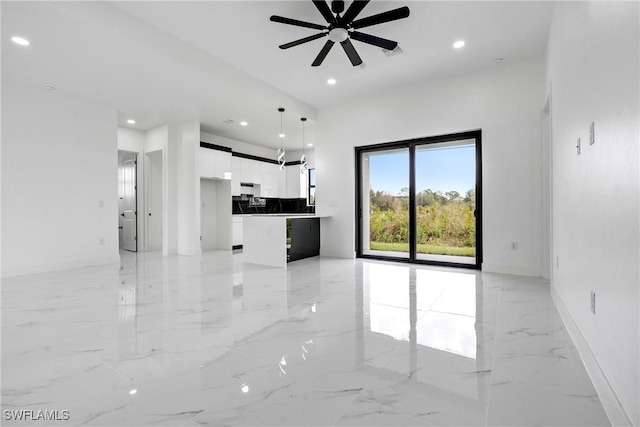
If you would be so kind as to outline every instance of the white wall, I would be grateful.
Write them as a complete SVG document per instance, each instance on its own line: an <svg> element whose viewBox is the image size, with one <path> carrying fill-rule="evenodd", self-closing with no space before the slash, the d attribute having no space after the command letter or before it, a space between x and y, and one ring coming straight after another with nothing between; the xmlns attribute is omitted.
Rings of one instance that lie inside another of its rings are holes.
<svg viewBox="0 0 640 427"><path fill-rule="evenodd" d="M121 150L139 153L143 152L145 148L145 133L141 131L133 129L118 127L117 133L118 137L118 149Z"/></svg>
<svg viewBox="0 0 640 427"><path fill-rule="evenodd" d="M50 92L17 88L5 85L2 90L2 256L2 277L7 276L118 262L117 181L117 112L112 109L66 98ZM99 244L102 237L105 244Z"/></svg>
<svg viewBox="0 0 640 427"><path fill-rule="evenodd" d="M569 2L556 5L548 45L548 77L551 88L553 133L553 253L559 260L559 267L553 262L552 288L559 306L565 306L633 423L640 426L639 317L640 276L639 183L639 78L639 6L637 2ZM596 144L589 145L589 124L595 122ZM590 291L596 291L596 315L590 313ZM577 156L575 147L578 137L582 140L581 154Z"/></svg>
<svg viewBox="0 0 640 427"><path fill-rule="evenodd" d="M146 199L144 212L146 236L146 251L157 251L162 250L163 222L163 190L162 186L163 182L162 175L162 150L149 152L145 154L146 174L145 183Z"/></svg>
<svg viewBox="0 0 640 427"><path fill-rule="evenodd" d="M194 121L180 125L177 130L178 162L177 227L177 250L179 254L193 256L201 254L200 239L200 176L198 156L200 140L200 122Z"/></svg>
<svg viewBox="0 0 640 427"><path fill-rule="evenodd" d="M317 213L332 216L322 223L322 254L353 258L355 249L354 234L354 146L372 144L482 129L483 181L484 270L537 276L541 274L541 114L544 98L544 68L542 58L511 64L507 61L486 70L469 75L431 81L378 94L353 103L320 110L316 133L315 160L317 171ZM518 251L510 250L511 241L518 241Z"/></svg>

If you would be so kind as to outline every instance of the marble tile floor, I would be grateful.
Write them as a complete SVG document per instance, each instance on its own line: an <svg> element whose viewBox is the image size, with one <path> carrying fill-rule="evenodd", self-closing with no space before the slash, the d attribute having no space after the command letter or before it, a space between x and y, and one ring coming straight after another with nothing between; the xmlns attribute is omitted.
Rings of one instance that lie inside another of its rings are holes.
<svg viewBox="0 0 640 427"><path fill-rule="evenodd" d="M219 251L204 253L201 258L123 253L121 266L95 267L6 279L2 283L2 425L177 426L274 425L293 426L514 426L557 425L566 426L609 425L603 407L551 300L548 284L544 280L471 271L358 260L315 258L294 262L286 270L243 263L242 254ZM40 411L69 411L67 421L47 421ZM14 420L19 415L36 419Z"/></svg>

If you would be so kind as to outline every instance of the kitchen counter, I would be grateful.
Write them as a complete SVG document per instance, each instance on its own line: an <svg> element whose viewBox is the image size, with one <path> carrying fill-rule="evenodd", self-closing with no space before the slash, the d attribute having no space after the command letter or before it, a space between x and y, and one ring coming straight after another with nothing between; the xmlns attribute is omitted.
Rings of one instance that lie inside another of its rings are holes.
<svg viewBox="0 0 640 427"><path fill-rule="evenodd" d="M291 219L291 245L289 249L291 261L319 255L320 243L320 219L324 217L313 214L259 214L257 215L244 215L243 220L243 248L244 262L286 268L288 258L287 231L287 219Z"/></svg>

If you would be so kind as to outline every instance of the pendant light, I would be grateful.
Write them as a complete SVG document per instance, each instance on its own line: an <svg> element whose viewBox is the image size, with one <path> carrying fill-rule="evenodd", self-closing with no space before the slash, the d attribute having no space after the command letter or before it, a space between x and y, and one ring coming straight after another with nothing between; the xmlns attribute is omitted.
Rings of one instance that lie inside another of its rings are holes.
<svg viewBox="0 0 640 427"><path fill-rule="evenodd" d="M280 147L278 150L278 161L279 167L281 171L284 170L286 161L285 158L285 150L283 147L283 141L282 141L285 135L284 134L282 129L283 113L285 109L281 107L282 108L277 108L280 113L280 132L279 136L280 140Z"/></svg>
<svg viewBox="0 0 640 427"><path fill-rule="evenodd" d="M302 125L302 153L300 163L301 161L300 168L300 172L303 176L304 175L308 168L307 167L307 161L306 157L304 153L305 145L305 126L304 126L307 119L303 117L302 119L301 117Z"/></svg>

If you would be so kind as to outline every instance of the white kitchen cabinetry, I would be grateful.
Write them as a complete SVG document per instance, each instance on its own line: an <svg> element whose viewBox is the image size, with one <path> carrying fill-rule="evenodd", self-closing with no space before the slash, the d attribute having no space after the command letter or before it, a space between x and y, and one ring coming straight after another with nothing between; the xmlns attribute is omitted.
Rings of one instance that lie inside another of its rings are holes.
<svg viewBox="0 0 640 427"><path fill-rule="evenodd" d="M232 196L239 196L241 193L241 160L243 160L239 157L231 157L232 180L231 187L232 192Z"/></svg>
<svg viewBox="0 0 640 427"><path fill-rule="evenodd" d="M300 166L298 165L286 166L286 198L306 198L306 181L307 177L306 172L304 175L300 173Z"/></svg>
<svg viewBox="0 0 640 427"><path fill-rule="evenodd" d="M212 150L215 151L216 165L216 171L219 178L223 179L230 180L232 175L232 157L230 152L218 151Z"/></svg>
<svg viewBox="0 0 640 427"><path fill-rule="evenodd" d="M287 192L286 179L287 175L285 166L285 170L280 170L279 165L274 165L277 177L276 182L277 180L277 188L276 197L281 198L287 198Z"/></svg>
<svg viewBox="0 0 640 427"><path fill-rule="evenodd" d="M279 172L278 166L274 164L265 162L261 162L262 175L263 179L262 183L261 192L263 197L277 197L278 189L277 172Z"/></svg>
<svg viewBox="0 0 640 427"><path fill-rule="evenodd" d="M214 179L231 179L231 153L217 150L200 147L198 153L200 168L200 177Z"/></svg>
<svg viewBox="0 0 640 427"><path fill-rule="evenodd" d="M241 169L240 174L241 172L241 177L240 181L243 182L248 183L252 183L253 181L253 174L252 163L251 165L252 160L244 158L241 158Z"/></svg>
<svg viewBox="0 0 640 427"><path fill-rule="evenodd" d="M243 237L243 216L233 216L232 231L232 243L233 247L242 245Z"/></svg>

